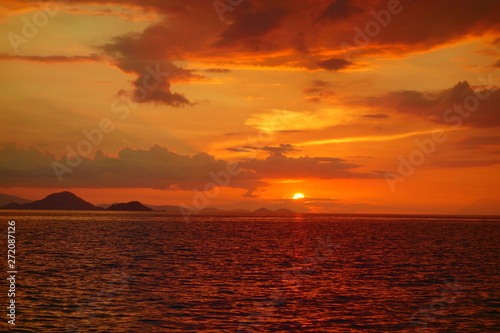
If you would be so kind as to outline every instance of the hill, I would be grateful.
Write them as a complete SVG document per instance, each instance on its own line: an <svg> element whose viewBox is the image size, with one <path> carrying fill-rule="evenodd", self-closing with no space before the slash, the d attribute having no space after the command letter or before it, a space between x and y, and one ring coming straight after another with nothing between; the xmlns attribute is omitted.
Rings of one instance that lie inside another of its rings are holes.
<svg viewBox="0 0 500 333"><path fill-rule="evenodd" d="M485 197L479 199L457 212L457 214L462 215L500 215L500 202L493 200L489 198L483 198Z"/></svg>
<svg viewBox="0 0 500 333"><path fill-rule="evenodd" d="M3 206L11 203L22 204L32 202L32 200L29 200L15 196L13 196L5 194L0 193L0 206Z"/></svg>
<svg viewBox="0 0 500 333"><path fill-rule="evenodd" d="M152 211L154 210L150 208L145 206L141 203L137 201L130 201L132 202L124 203L120 203L114 204L107 208L106 210L111 211Z"/></svg>
<svg viewBox="0 0 500 333"><path fill-rule="evenodd" d="M1 208L8 209L22 209L45 210L102 210L102 208L97 207L90 203L80 198L74 194L65 190L64 192L56 193L49 195L43 199L27 203L20 204L16 203L11 203Z"/></svg>
<svg viewBox="0 0 500 333"><path fill-rule="evenodd" d="M253 213L258 214L282 214L297 213L293 211L285 208L278 209L274 211L266 208L261 208L254 211L253 212Z"/></svg>
<svg viewBox="0 0 500 333"><path fill-rule="evenodd" d="M182 210L181 209L179 206L165 205L149 205L147 206L151 208L154 210L159 211L163 211L171 213L178 213Z"/></svg>
<svg viewBox="0 0 500 333"><path fill-rule="evenodd" d="M275 212L271 210L266 208L261 208L259 209L258 209L254 211L253 212L253 213L262 214L268 214L273 213Z"/></svg>

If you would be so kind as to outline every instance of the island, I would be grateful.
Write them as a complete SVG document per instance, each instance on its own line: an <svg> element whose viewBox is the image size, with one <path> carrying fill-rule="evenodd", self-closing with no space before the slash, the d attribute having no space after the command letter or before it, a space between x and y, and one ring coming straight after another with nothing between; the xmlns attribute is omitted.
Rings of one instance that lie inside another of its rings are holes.
<svg viewBox="0 0 500 333"><path fill-rule="evenodd" d="M152 211L154 210L150 208L145 206L141 203L137 201L130 201L132 202L124 203L118 203L114 204L107 208L105 209L108 211Z"/></svg>

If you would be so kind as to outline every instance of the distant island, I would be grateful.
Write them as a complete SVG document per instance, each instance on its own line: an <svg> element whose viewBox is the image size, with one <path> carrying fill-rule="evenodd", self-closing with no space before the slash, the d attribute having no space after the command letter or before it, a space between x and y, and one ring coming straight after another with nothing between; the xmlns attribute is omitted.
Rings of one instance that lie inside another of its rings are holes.
<svg viewBox="0 0 500 333"><path fill-rule="evenodd" d="M252 213L261 214L282 214L295 213L294 211L287 209L283 208L275 210L274 211L266 208L261 208L256 210Z"/></svg>
<svg viewBox="0 0 500 333"><path fill-rule="evenodd" d="M124 203L120 203L114 204L107 208L105 209L108 211L152 211L154 210L150 208L145 206L141 203L137 201L130 201L132 202Z"/></svg>
<svg viewBox="0 0 500 333"><path fill-rule="evenodd" d="M56 193L49 195L43 199L27 203L23 203L21 204L13 202L2 207L4 209L11 209L44 210L102 210L102 208L97 207L90 203L80 198L74 194L65 190L64 192Z"/></svg>
<svg viewBox="0 0 500 333"><path fill-rule="evenodd" d="M79 197L73 193L68 191L51 194L40 200L34 201L11 195L0 193L0 209L17 210L67 210L98 211L126 211L149 212L154 211L177 215L186 212L186 208L180 206L168 205L145 205L138 201L132 201L124 203L103 204L95 205ZM235 209L222 209L215 207L207 207L199 210L194 210L190 212L191 214L210 215L242 215L249 214L262 215L285 214L296 214L298 213L286 208L281 208L273 210L263 207L255 210L243 209L239 208ZM454 215L500 215L500 202L487 198L480 198L469 205L455 212Z"/></svg>
<svg viewBox="0 0 500 333"><path fill-rule="evenodd" d="M137 201L133 201L128 203L120 203L114 204L107 208L99 207L92 204L86 201L72 193L67 191L57 193L51 194L43 199L31 202L23 203L13 202L1 207L3 209L32 210L71 210L96 211L100 210L119 211L151 211L153 210ZM20 198L18 199L25 200Z"/></svg>
<svg viewBox="0 0 500 333"><path fill-rule="evenodd" d="M181 212L182 208L178 206L147 206L137 201L133 201L126 203L116 203L109 205L101 205L97 206L83 199L68 191L51 194L41 200L33 201L9 195L0 194L0 198L4 202L11 200L8 204L1 205L0 209L25 210L72 210L95 211L160 211L177 214ZM283 208L275 210L271 210L266 208L260 208L253 211L242 209L224 210L212 207L209 207L196 212L204 215L215 214L294 214L295 212L291 210Z"/></svg>
<svg viewBox="0 0 500 333"><path fill-rule="evenodd" d="M9 195L4 194L0 193L0 207L8 204L13 203L21 204L28 203L32 202L32 200L29 200L15 196Z"/></svg>

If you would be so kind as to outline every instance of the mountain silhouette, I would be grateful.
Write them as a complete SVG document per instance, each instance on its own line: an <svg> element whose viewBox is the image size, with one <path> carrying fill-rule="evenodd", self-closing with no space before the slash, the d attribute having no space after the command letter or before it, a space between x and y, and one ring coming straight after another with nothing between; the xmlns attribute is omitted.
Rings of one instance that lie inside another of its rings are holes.
<svg viewBox="0 0 500 333"><path fill-rule="evenodd" d="M266 214L273 213L275 212L271 210L266 208L260 208L256 210L252 213L262 214Z"/></svg>
<svg viewBox="0 0 500 333"><path fill-rule="evenodd" d="M494 200L490 198L482 197L474 202L458 211L457 214L462 215L500 215L500 202Z"/></svg>
<svg viewBox="0 0 500 333"><path fill-rule="evenodd" d="M15 196L0 193L0 206L2 206L11 203L22 204L32 202L32 200L29 200Z"/></svg>
<svg viewBox="0 0 500 333"><path fill-rule="evenodd" d="M43 199L27 203L20 204L16 203L11 203L1 208L8 209L21 209L44 210L102 210L102 208L97 207L90 203L80 198L74 194L65 190L64 192L56 193L49 195Z"/></svg>
<svg viewBox="0 0 500 333"><path fill-rule="evenodd" d="M274 211L266 208L261 208L254 211L253 212L253 213L260 214L278 214L291 213L295 213L294 211L284 208L279 209Z"/></svg>
<svg viewBox="0 0 500 333"><path fill-rule="evenodd" d="M111 211L152 211L154 210L150 208L145 206L141 203L137 201L130 201L132 202L124 203L120 203L114 204L107 208L106 210Z"/></svg>
<svg viewBox="0 0 500 333"><path fill-rule="evenodd" d="M115 203L111 205L104 205L96 206L88 202L68 191L54 193L49 195L43 199L31 202L25 202L29 200L7 195L0 195L0 198L13 199L10 203L4 206L0 205L0 209L37 210L80 210L135 211L152 211L157 210L177 214L182 213L183 207L166 205L160 206L146 206L138 201L133 201L126 203ZM243 209L237 209L225 210L212 207L209 207L195 213L208 214L277 214L296 213L288 209L283 208L275 210L271 210L266 208L261 208L254 211Z"/></svg>

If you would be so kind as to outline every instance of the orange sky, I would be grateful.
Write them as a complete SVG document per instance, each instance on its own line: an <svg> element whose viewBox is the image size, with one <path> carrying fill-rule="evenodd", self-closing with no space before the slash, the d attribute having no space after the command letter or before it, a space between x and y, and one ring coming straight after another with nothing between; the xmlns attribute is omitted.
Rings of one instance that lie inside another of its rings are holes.
<svg viewBox="0 0 500 333"><path fill-rule="evenodd" d="M47 2L44 9L35 1L6 0L0 7L0 35L6 36L0 46L0 81L4 92L0 98L0 192L35 200L59 190L69 190L95 204L135 200L148 204L183 204L195 209L210 206L225 208L289 207L296 210L318 212L455 213L478 199L488 198L499 203L500 103L500 4L496 1L441 1L319 0L169 1L151 0ZM482 213L500 212L494 203ZM305 199L290 200L295 193L304 193Z"/></svg>

